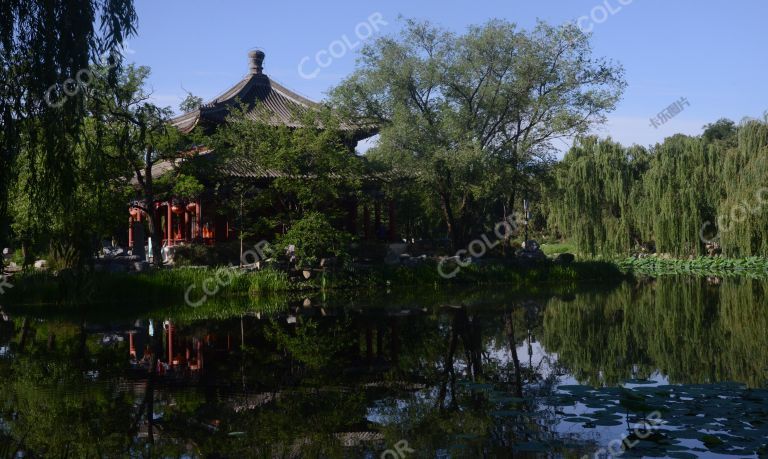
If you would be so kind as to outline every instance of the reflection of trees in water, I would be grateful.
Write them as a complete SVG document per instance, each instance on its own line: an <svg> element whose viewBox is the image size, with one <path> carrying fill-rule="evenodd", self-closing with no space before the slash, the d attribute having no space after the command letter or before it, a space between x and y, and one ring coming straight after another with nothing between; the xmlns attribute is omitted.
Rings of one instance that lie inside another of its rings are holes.
<svg viewBox="0 0 768 459"><path fill-rule="evenodd" d="M193 377L188 373L172 376L156 374L156 362L147 366L153 371L128 369L128 342L104 345L81 324L31 321L19 322L14 336L16 357L0 368L0 377L11 382L2 395L3 419L10 419L10 436L24 450L46 455L96 456L125 454L129 451L151 451L153 455L210 454L232 457L261 455L337 457L355 451L378 451L403 439L422 454L461 445L456 455L501 452L521 442L548 441L561 437L551 429L558 417L554 410L546 411L515 395L529 396L554 383L555 373L542 374L539 363L525 349L541 332L540 303L523 300L491 304L491 308L468 306L451 308L428 304L405 310L328 310L328 317L306 316L294 310L290 324L283 315L258 320L253 317L175 324L176 352L183 352L185 344L214 334L228 344L222 350L211 346L203 349L205 368ZM157 326L155 336L147 344L153 349L152 358L168 361L167 334ZM357 439L369 441L351 449Z"/></svg>
<svg viewBox="0 0 768 459"><path fill-rule="evenodd" d="M711 285L706 279L688 278L663 278L642 286L624 286L608 294L580 294L572 301L552 300L544 313L544 343L548 351L557 353L562 364L571 370L578 380L596 385L613 384L630 378L647 377L657 369L673 383L702 383L724 381L740 381L756 388L766 383L765 363L768 351L768 313L765 309L766 282L748 279L726 279L719 285Z"/></svg>
<svg viewBox="0 0 768 459"><path fill-rule="evenodd" d="M548 367L545 375L542 371L542 361L536 361L531 353L527 355L528 343L539 333L541 304L532 301L494 305L493 312L464 307L445 308L429 318L436 323L422 339L419 355L431 363L421 375L427 383L425 389L384 400L379 408L387 438L407 438L410 445L426 457L432 457L448 449L453 457L507 456L520 447L541 448L548 444L554 451L567 440L572 447L588 450L592 441L583 441L555 431L554 427L562 417L556 406L542 406L534 396L548 394L560 375L558 367Z"/></svg>
<svg viewBox="0 0 768 459"><path fill-rule="evenodd" d="M131 441L122 433L128 431L132 406L131 397L119 390L117 382L106 382L119 373L121 356L116 349L96 346L93 340L86 340L83 326L49 323L33 324L32 320L24 320L17 334L10 343L14 358L0 360L0 376L3 386L0 396L0 417L7 428L4 454L14 458L19 451L26 451L28 457L101 457L109 451L127 451ZM92 371L99 371L106 381L97 385L92 384Z"/></svg>

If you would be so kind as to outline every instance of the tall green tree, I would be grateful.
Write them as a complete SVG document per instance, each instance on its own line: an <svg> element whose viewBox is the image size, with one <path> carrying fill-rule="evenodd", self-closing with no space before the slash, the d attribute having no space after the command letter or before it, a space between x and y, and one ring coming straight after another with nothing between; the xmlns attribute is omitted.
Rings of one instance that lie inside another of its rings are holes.
<svg viewBox="0 0 768 459"><path fill-rule="evenodd" d="M24 169L26 174L26 192L33 213L51 208L56 209L55 218L62 223L57 239L65 240L77 232L78 222L72 218L74 209L79 205L72 192L77 188L76 149L85 116L82 86L86 85L89 65L100 56L106 56L109 67L117 68L121 62L120 47L135 30L137 19L132 0L76 0L64 2L54 2L39 0L11 0L0 3L0 113L3 133L0 137L0 232L7 224L9 182L13 181L11 165L24 150L28 159ZM4 241L6 235L0 234L0 242Z"/></svg>
<svg viewBox="0 0 768 459"><path fill-rule="evenodd" d="M231 211L235 214L239 212L240 196L248 196L254 206L248 210L255 212L266 206L270 209L268 218L260 218L261 222L268 221L270 228L287 229L296 221L313 212L321 212L332 221L341 222L346 216L346 210L341 204L357 195L360 189L364 165L363 160L355 154L340 126L340 120L333 112L324 108L294 114L297 124L303 127L270 126L245 115L245 107L233 111L226 124L222 125L210 139L225 170L241 170L269 176L265 183L233 183L229 177L227 186L221 188L234 193L235 199L230 199ZM252 110L263 110L260 105Z"/></svg>
<svg viewBox="0 0 768 459"><path fill-rule="evenodd" d="M343 114L362 123L374 122L382 126L379 148L392 165L415 172L424 191L439 210L443 222L455 246L463 245L471 235L484 231L491 224L511 214L537 165L551 160L554 140L584 133L595 124L603 121L606 113L614 108L624 89L623 69L610 61L593 56L587 36L573 25L554 27L540 22L533 30L520 30L515 24L496 20L481 26L474 26L461 36L429 24L408 21L399 36L381 38L363 48L357 70L332 92L332 102Z"/></svg>
<svg viewBox="0 0 768 459"><path fill-rule="evenodd" d="M548 227L557 233L573 240L586 255L626 255L642 246L680 257L706 254L719 247L726 256L768 256L768 188L764 184L768 171L768 123L757 120L748 120L737 125L727 119L707 125L701 136L675 135L647 150L637 147L626 148L609 140L580 139L555 168L553 185L546 189Z"/></svg>
<svg viewBox="0 0 768 459"><path fill-rule="evenodd" d="M698 137L678 135L666 139L662 144L655 146L647 172L642 176L643 199L634 201L636 208L635 215L647 240L654 240L657 251L683 256L704 254L705 246L699 232L704 221L715 221L717 208L722 195L721 169L723 157L722 150Z"/></svg>
<svg viewBox="0 0 768 459"><path fill-rule="evenodd" d="M152 240L153 258L156 265L162 264L162 231L160 219L152 208L157 192L152 171L154 165L159 161L165 159L175 159L179 152L189 147L188 139L168 123L171 113L170 108L158 106L150 102L151 95L146 89L146 81L150 72L149 68L130 65L118 72L114 86L103 80L101 85L95 85L89 93L90 108L97 123L101 123L99 134L102 138L103 150L109 159L124 168L138 192L149 226L149 236Z"/></svg>
<svg viewBox="0 0 768 459"><path fill-rule="evenodd" d="M548 223L552 231L570 236L582 251L591 255L612 255L618 253L627 253L639 237L636 222L634 218L635 202L633 198L638 192L638 183L646 166L647 155L644 149L636 148L630 152L620 145L610 140L601 141L594 137L587 137L578 140L562 161L555 167L553 188L547 195L546 206L549 216Z"/></svg>
<svg viewBox="0 0 768 459"><path fill-rule="evenodd" d="M717 219L709 220L717 230L717 239L727 256L768 256L768 186L765 181L768 176L768 122L761 122L754 120L742 124L738 130L736 145L724 152L721 187L725 198L713 204L717 207Z"/></svg>

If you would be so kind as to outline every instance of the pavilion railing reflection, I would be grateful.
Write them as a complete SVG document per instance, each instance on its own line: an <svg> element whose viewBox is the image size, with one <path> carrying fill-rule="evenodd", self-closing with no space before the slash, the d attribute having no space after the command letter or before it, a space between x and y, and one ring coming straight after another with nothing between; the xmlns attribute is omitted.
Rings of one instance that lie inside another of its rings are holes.
<svg viewBox="0 0 768 459"><path fill-rule="evenodd" d="M287 314L268 316L253 312L217 325L215 331L206 330L204 324L186 324L167 319L161 322L152 320L140 321L122 334L128 342L128 360L132 369L153 373L161 377L198 378L210 363L220 364L243 357L243 351L250 350L257 352L288 352L277 348L291 345L285 341L297 337L303 329L318 324L335 324L345 320L343 336L324 337L320 330L315 337L319 340L327 339L336 341L335 345L328 345L328 349L336 349L336 353L345 366L344 371L354 373L382 373L397 364L402 351L400 333L404 322L415 316L424 314L424 310L416 308L374 312L352 311L349 315L325 308L305 306L295 307ZM264 335L274 328L282 330L280 334L272 333L270 340Z"/></svg>

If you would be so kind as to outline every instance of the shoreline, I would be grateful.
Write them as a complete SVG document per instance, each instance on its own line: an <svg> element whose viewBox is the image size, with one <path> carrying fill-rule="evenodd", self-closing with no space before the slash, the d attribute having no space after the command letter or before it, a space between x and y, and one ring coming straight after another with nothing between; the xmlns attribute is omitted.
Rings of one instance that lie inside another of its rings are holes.
<svg viewBox="0 0 768 459"><path fill-rule="evenodd" d="M415 266L394 266L378 265L370 267L314 272L310 279L302 279L299 272L290 273L269 268L258 271L243 271L229 267L211 267L156 269L142 273L115 273L93 272L80 276L61 276L49 271L22 272L12 278L13 287L0 296L0 303L18 308L27 306L71 309L74 305L85 306L99 304L180 304L195 307L199 299L222 301L253 301L275 296L309 296L321 293L366 293L416 287L433 289L462 288L503 287L505 291L536 293L540 292L571 293L581 284L595 284L615 285L642 277L676 276L768 278L768 258L755 257L739 258L709 257L680 259L650 256L642 258L628 258L612 260L585 260L564 264L545 261L496 260L463 268L455 277L448 279L441 277L435 263L426 262Z"/></svg>
<svg viewBox="0 0 768 459"><path fill-rule="evenodd" d="M10 305L63 305L109 303L117 300L123 302L161 302L186 303L192 306L202 297L221 298L256 298L270 295L311 294L322 292L354 291L365 292L410 287L442 288L455 286L474 287L505 285L510 291L571 290L575 284L593 282L620 282L630 278L613 263L602 261L578 261L565 265L545 261L530 263L469 265L453 278L445 279L439 275L436 264L426 263L415 266L381 266L321 272L308 279L297 280L296 274L269 268L258 271L243 272L234 268L182 268L155 270L143 273L112 273L92 272L75 278L59 276L51 272L25 272L12 278L13 286L0 300Z"/></svg>

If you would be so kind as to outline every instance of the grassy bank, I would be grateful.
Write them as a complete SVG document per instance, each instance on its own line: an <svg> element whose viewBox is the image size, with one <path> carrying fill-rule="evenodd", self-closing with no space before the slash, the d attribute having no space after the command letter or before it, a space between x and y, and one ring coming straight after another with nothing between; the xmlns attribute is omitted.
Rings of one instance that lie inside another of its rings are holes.
<svg viewBox="0 0 768 459"><path fill-rule="evenodd" d="M510 290L569 289L572 284L593 281L622 281L626 276L613 263L591 261L560 265L552 263L471 265L456 271L456 276L449 279L442 278L434 262L411 267L396 267L380 266L364 269L347 270L331 273L316 273L311 279L297 281L284 272L269 270L246 273L227 268L184 269L160 270L137 274L113 273L93 273L78 279L58 277L50 273L28 273L19 275L12 280L13 286L1 299L8 304L84 304L122 302L143 302L157 304L169 303L182 304L188 301L194 303L206 298L262 297L267 295L291 293L302 294L320 291L398 289L417 286L431 287L501 285ZM453 272L453 267L443 272Z"/></svg>

